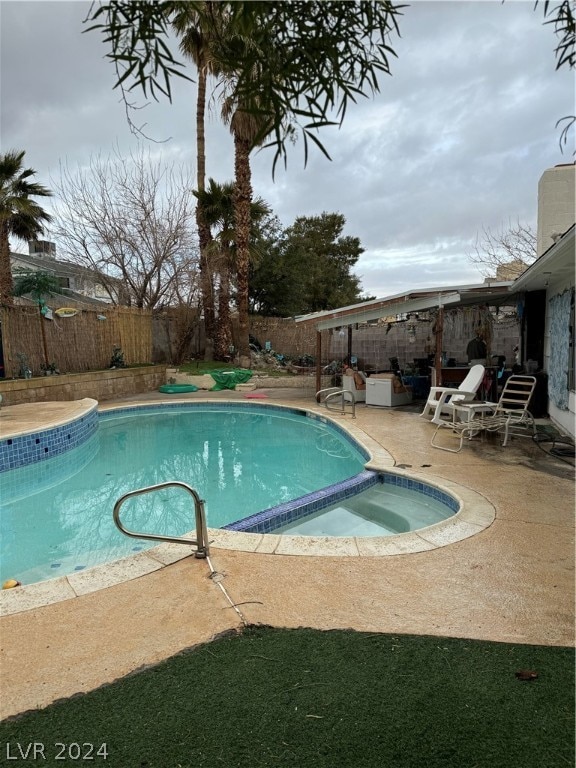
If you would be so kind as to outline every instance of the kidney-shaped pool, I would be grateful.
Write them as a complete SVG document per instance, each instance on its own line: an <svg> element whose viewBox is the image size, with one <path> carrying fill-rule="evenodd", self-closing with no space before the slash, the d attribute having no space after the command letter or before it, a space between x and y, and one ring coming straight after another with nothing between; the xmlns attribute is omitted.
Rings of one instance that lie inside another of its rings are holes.
<svg viewBox="0 0 576 768"><path fill-rule="evenodd" d="M298 536L309 532L335 536L390 535L432 524L458 512L458 502L429 485L417 484L391 474L381 475L363 470L369 456L343 429L318 415L291 408L235 403L194 403L115 409L99 414L97 429L76 448L2 473L0 578L30 583L67 574L153 547L154 543L126 538L113 524L112 510L119 497L132 490L176 479L193 486L206 503L207 527L253 532L291 531ZM172 488L130 499L123 505L122 520L128 529L178 537L194 528L190 497L180 489Z"/></svg>

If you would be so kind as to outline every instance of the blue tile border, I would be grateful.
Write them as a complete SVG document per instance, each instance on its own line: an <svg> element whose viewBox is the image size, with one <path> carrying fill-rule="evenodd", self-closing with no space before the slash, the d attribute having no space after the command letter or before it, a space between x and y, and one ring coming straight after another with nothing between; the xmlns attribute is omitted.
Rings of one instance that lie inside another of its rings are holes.
<svg viewBox="0 0 576 768"><path fill-rule="evenodd" d="M343 499L349 498L379 483L391 485L419 492L434 499L447 507L452 515L460 511L460 502L453 496L427 483L390 472L378 472L366 470L352 478L266 510L222 527L226 530L254 533L272 533L277 529L326 508Z"/></svg>
<svg viewBox="0 0 576 768"><path fill-rule="evenodd" d="M42 431L11 438L0 440L0 473L46 460L80 446L96 433L99 424L99 420L96 404L92 410L80 417L64 425Z"/></svg>
<svg viewBox="0 0 576 768"><path fill-rule="evenodd" d="M379 474L374 472L366 470L351 478L266 510L222 527L227 530L258 533L269 533L280 527L325 508L340 499L352 496L379 482Z"/></svg>
<svg viewBox="0 0 576 768"><path fill-rule="evenodd" d="M9 472L0 473L1 483L1 503L11 503L23 497L42 492L47 488L68 479L84 468L97 454L99 446L99 433L96 429L93 434L80 445L74 446L74 454L72 462L65 452L57 454L48 459L18 467Z"/></svg>

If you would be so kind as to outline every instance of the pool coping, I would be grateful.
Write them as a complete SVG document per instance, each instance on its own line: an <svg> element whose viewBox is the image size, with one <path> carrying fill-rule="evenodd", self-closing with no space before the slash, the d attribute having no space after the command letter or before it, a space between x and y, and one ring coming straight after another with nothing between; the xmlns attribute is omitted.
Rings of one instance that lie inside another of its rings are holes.
<svg viewBox="0 0 576 768"><path fill-rule="evenodd" d="M436 479L413 470L407 471L396 466L391 454L376 441L351 422L336 421L322 410L311 407L259 404L258 406L321 415L330 423L347 432L367 453L369 457L364 469L380 472L393 470L394 474L426 483L454 497L460 504L460 510L450 518L417 531L379 537L304 537L285 534L240 532L222 529L208 529L209 547L259 554L295 556L334 557L374 557L399 556L429 551L458 542L480 533L491 525L496 515L495 507L482 495L458 483ZM81 596L146 575L193 555L193 549L189 552L180 544L162 543L154 548L72 574L0 591L0 615L9 615ZM129 403L121 406L117 404L99 406L99 412L142 407L142 403ZM204 399L195 402L223 405L224 400ZM171 399L166 403L189 405L190 401L177 401ZM165 401L157 401L153 406L162 405Z"/></svg>

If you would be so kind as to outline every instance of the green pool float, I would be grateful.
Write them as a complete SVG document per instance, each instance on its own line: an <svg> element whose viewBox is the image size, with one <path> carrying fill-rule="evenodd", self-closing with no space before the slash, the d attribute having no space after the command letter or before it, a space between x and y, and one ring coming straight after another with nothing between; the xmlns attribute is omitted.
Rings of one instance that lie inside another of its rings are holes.
<svg viewBox="0 0 576 768"><path fill-rule="evenodd" d="M171 394L179 394L193 392L198 391L198 387L192 384L164 384L159 387L159 391L162 393Z"/></svg>

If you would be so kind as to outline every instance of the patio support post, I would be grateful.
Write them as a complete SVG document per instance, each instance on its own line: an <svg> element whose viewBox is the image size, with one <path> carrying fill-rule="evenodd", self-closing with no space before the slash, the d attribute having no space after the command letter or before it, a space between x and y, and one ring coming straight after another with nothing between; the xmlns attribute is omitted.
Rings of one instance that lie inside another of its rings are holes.
<svg viewBox="0 0 576 768"><path fill-rule="evenodd" d="M438 310L438 314L435 326L435 362L436 386L442 386L442 359L443 331L444 309L440 301Z"/></svg>
<svg viewBox="0 0 576 768"><path fill-rule="evenodd" d="M316 335L316 392L318 392L322 389L321 378L321 358L322 350L321 335L321 331L317 330Z"/></svg>
<svg viewBox="0 0 576 768"><path fill-rule="evenodd" d="M347 364L352 367L351 355L352 357L352 327L350 324L347 328L348 333L347 338Z"/></svg>

